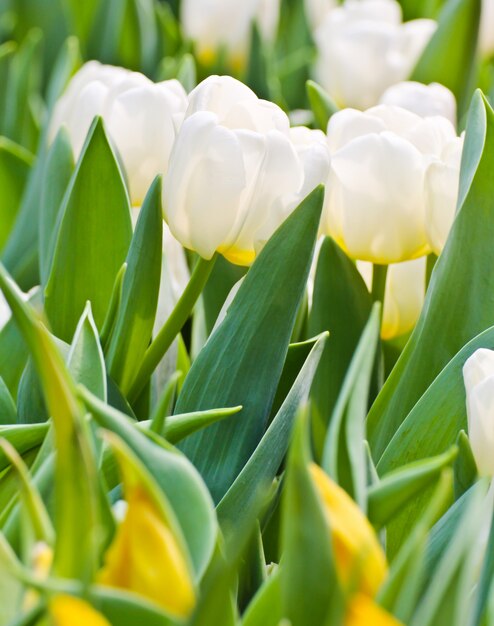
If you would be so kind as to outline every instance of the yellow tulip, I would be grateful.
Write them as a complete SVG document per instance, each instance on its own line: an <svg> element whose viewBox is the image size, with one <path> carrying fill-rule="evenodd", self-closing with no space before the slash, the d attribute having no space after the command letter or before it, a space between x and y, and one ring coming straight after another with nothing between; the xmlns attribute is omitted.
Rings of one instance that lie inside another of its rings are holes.
<svg viewBox="0 0 494 626"><path fill-rule="evenodd" d="M398 620L376 604L373 600L364 594L359 593L353 597L348 607L345 622L345 626L403 626L402 622Z"/></svg>
<svg viewBox="0 0 494 626"><path fill-rule="evenodd" d="M87 602L75 597L61 594L52 598L49 605L49 613L54 626L111 626L110 622L101 614L92 608Z"/></svg>
<svg viewBox="0 0 494 626"><path fill-rule="evenodd" d="M125 492L128 506L125 517L117 530L115 538L105 557L105 565L98 576L101 584L128 590L136 593L153 601L168 612L181 617L187 616L195 605L195 594L187 563L172 532L158 507L144 488L135 483Z"/></svg>
<svg viewBox="0 0 494 626"><path fill-rule="evenodd" d="M332 540L339 577L344 584L351 584L355 576L359 576L359 591L373 598L387 575L387 566L385 554L370 523L358 507L345 491L332 481L322 469L315 464L311 464L310 471L318 492L321 498L331 531Z"/></svg>

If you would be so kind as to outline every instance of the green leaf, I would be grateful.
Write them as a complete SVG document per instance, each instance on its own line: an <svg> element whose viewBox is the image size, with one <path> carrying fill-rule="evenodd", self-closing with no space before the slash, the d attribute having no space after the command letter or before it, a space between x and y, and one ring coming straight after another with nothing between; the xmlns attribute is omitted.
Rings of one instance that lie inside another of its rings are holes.
<svg viewBox="0 0 494 626"><path fill-rule="evenodd" d="M90 302L88 302L77 327L67 361L67 366L75 381L83 385L96 396L105 402L107 398L107 384L105 366L103 354L99 341L98 333L93 319Z"/></svg>
<svg viewBox="0 0 494 626"><path fill-rule="evenodd" d="M89 592L91 604L109 620L112 625L125 626L134 626L141 624L148 626L177 626L177 622L171 618L162 611L154 604L137 595L127 591L105 587L92 587Z"/></svg>
<svg viewBox="0 0 494 626"><path fill-rule="evenodd" d="M330 421L324 448L323 461L322 465L328 475L348 492L365 513L367 507L367 467L365 445L365 417L367 413L372 372L375 360L381 321L380 304L376 303L374 306L351 362Z"/></svg>
<svg viewBox="0 0 494 626"><path fill-rule="evenodd" d="M478 476L477 466L475 460L468 437L463 429L459 434L456 441L459 451L458 456L454 464L454 486L455 500L459 499L474 483Z"/></svg>
<svg viewBox="0 0 494 626"><path fill-rule="evenodd" d="M339 624L344 606L344 602L340 589L334 562L329 524L315 486L309 472L309 450L307 420L302 412L296 428L289 455L283 500L281 541L283 554L283 559L280 568L280 576L283 616L288 619L293 626L325 626L332 623ZM334 619L333 623L327 620L330 616Z"/></svg>
<svg viewBox="0 0 494 626"><path fill-rule="evenodd" d="M413 333L396 365L373 406L368 418L369 441L375 458L379 459L394 434L420 397L447 363L468 341L493 324L494 316L489 294L494 291L494 275L490 269L494 262L494 197L492 193L492 168L494 161L494 113L481 93L477 93L471 106L463 155L458 205L459 210L444 250L434 268L422 313Z"/></svg>
<svg viewBox="0 0 494 626"><path fill-rule="evenodd" d="M20 455L24 455L31 450L39 447L43 441L47 433L49 428L47 424L34 424L32 425L18 425L0 426L0 437L9 442ZM10 465L10 461L3 452L0 452L0 472Z"/></svg>
<svg viewBox="0 0 494 626"><path fill-rule="evenodd" d="M110 375L119 386L123 394L127 393L136 375L151 339L158 300L161 273L162 241L161 181L158 177L153 183L143 203L127 258L127 268L123 281L121 298L107 354L107 362Z"/></svg>
<svg viewBox="0 0 494 626"><path fill-rule="evenodd" d="M257 593L247 609L243 617L242 626L279 626L283 619L279 569L277 569L267 580Z"/></svg>
<svg viewBox="0 0 494 626"><path fill-rule="evenodd" d="M201 472L215 500L219 501L227 491L261 439L281 374L298 308L303 294L310 267L323 199L323 188L318 188L306 198L279 228L263 249L245 278L224 320L213 334L193 364L185 380L175 408L176 413L189 412L222 406L243 405L242 413L234 419L215 425L187 439L181 447Z"/></svg>
<svg viewBox="0 0 494 626"><path fill-rule="evenodd" d="M295 417L301 405L307 402L309 391L327 339L327 333L318 338L306 360L284 402L252 455L217 507L217 515L224 532L230 531L234 528L243 511L250 508L258 496L259 488L268 488L274 479L279 469L288 449Z"/></svg>
<svg viewBox="0 0 494 626"><path fill-rule="evenodd" d="M340 109L329 95L320 85L310 79L306 84L307 95L314 118L316 126L324 132L326 132L329 121L332 115Z"/></svg>
<svg viewBox="0 0 494 626"><path fill-rule="evenodd" d="M17 420L17 411L16 406L7 386L2 378L0 376L0 425L16 424Z"/></svg>
<svg viewBox="0 0 494 626"><path fill-rule="evenodd" d="M467 428L466 404L462 370L464 364L468 357L481 347L494 349L494 327L482 333L466 345L443 370L412 410L402 424L386 449L377 466L378 471L382 475L415 461L443 453L455 443L459 432ZM405 539L425 503L425 494L420 500L416 500L404 509L388 528L388 551L392 554Z"/></svg>
<svg viewBox="0 0 494 626"><path fill-rule="evenodd" d="M45 309L55 334L69 343L87 300L91 301L95 322L100 328L103 323L116 277L125 259L132 235L132 229L128 197L119 167L104 131L102 121L99 117L92 125L64 201L63 215L57 239L51 271L45 291Z"/></svg>
<svg viewBox="0 0 494 626"><path fill-rule="evenodd" d="M418 62L412 74L410 79L427 84L434 82L441 83L450 89L456 97L460 113L464 112L468 107L474 83L476 67L477 39L481 8L481 0L448 0L439 16L438 27Z"/></svg>
<svg viewBox="0 0 494 626"><path fill-rule="evenodd" d="M0 251L4 246L6 241L12 229L18 213L22 197L30 169L32 165L34 156L25 149L4 137L0 137L0 187L2 190L0 197Z"/></svg>
<svg viewBox="0 0 494 626"><path fill-rule="evenodd" d="M308 322L308 334L314 335L329 329L330 336L321 360L314 382L311 394L311 405L316 451L321 458L328 422L333 412L352 358L370 314L372 305L370 296L366 286L355 265L332 239L325 237L319 253L314 286L313 300Z"/></svg>
<svg viewBox="0 0 494 626"><path fill-rule="evenodd" d="M81 386L79 392L82 399L98 424L108 430L117 434L137 456L154 478L168 499L176 515L189 549L197 578L199 579L207 566L212 554L216 540L217 524L210 496L195 469L183 456L163 440L161 445L157 443L158 439L151 440L136 428L135 423L131 422L128 417L102 402Z"/></svg>
<svg viewBox="0 0 494 626"><path fill-rule="evenodd" d="M6 626L12 623L18 616L20 612L25 591L23 585L19 582L18 571L20 565L15 554L1 533L0 534L0 577L2 581L0 588L0 605L2 609L0 617L0 622L1 626Z"/></svg>
<svg viewBox="0 0 494 626"><path fill-rule="evenodd" d="M189 435L212 424L239 413L242 410L242 406L229 408L208 410L185 414L176 414L167 418L163 429L162 436L168 441L174 445Z"/></svg>
<svg viewBox="0 0 494 626"><path fill-rule="evenodd" d="M438 479L445 467L450 466L458 455L458 448L454 445L449 451L441 455L405 466L386 475L375 485L368 490L368 518L374 526L383 527L401 510L404 505L414 498L433 482Z"/></svg>
<svg viewBox="0 0 494 626"><path fill-rule="evenodd" d="M74 169L74 162L72 149L67 130L63 127L59 132L47 155L43 173L39 213L39 258L41 283L45 285L48 279L51 267L58 230L60 223L62 201Z"/></svg>

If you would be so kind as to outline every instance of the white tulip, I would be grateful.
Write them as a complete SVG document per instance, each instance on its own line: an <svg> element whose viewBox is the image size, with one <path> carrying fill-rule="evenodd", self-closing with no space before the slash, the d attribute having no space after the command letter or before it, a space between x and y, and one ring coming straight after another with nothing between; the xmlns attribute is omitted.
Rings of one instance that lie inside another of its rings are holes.
<svg viewBox="0 0 494 626"><path fill-rule="evenodd" d="M425 256L411 261L389 265L387 274L384 298L381 332L381 337L387 340L404 335L413 329L420 315L424 302L426 286L426 270L427 260ZM372 283L372 264L358 260L357 266L370 291Z"/></svg>
<svg viewBox="0 0 494 626"><path fill-rule="evenodd" d="M274 104L260 99L246 86L232 78L212 76L201 83L190 95L190 103L171 155L169 169L163 189L164 215L172 233L185 247L196 251L208 260L217 250L233 263L247 265L252 262L257 252L286 217L315 186L327 178L329 167L329 155L322 134L308 129L290 129L287 115Z"/></svg>
<svg viewBox="0 0 494 626"><path fill-rule="evenodd" d="M320 25L330 11L338 6L337 0L305 0L305 12L308 23L312 30L316 30Z"/></svg>
<svg viewBox="0 0 494 626"><path fill-rule="evenodd" d="M456 125L456 100L454 94L446 87L438 83L433 83L429 85L411 81L405 81L392 86L386 90L380 100L380 104L392 105L401 107L413 112L422 117L441 115L445 117L451 121L453 125Z"/></svg>
<svg viewBox="0 0 494 626"><path fill-rule="evenodd" d="M278 24L280 0L244 0L240 2L229 0L182 0L181 7L181 23L184 34L195 43L197 55L203 64L208 65L212 64L221 50L233 66L239 68L245 64L249 48L252 26L254 22L258 25L261 35L267 40L273 40Z"/></svg>
<svg viewBox="0 0 494 626"><path fill-rule="evenodd" d="M463 136L447 143L439 159L435 159L429 166L426 173L426 191L427 197L426 224L428 239L433 252L438 255L442 252L455 217L459 188L459 178L463 145Z"/></svg>
<svg viewBox="0 0 494 626"><path fill-rule="evenodd" d="M426 194L426 171L431 162L441 162L447 147L458 138L454 126L445 118L440 116L424 118L399 107L380 105L364 112L348 108L333 115L328 125L328 141L331 153L331 170L321 230L333 237L351 257L379 264L397 263L420 257L429 252L426 224L426 204L436 188L430 184Z"/></svg>
<svg viewBox="0 0 494 626"><path fill-rule="evenodd" d="M468 423L468 433L472 449L480 474L494 477L494 351L486 349L478 349L465 363L463 369L463 375L466 393L466 399Z"/></svg>
<svg viewBox="0 0 494 626"><path fill-rule="evenodd" d="M482 0L482 7L479 40L480 51L486 56L490 56L494 54L494 0Z"/></svg>
<svg viewBox="0 0 494 626"><path fill-rule="evenodd" d="M95 116L99 115L103 118L108 133L119 155L127 176L131 201L134 206L140 206L152 181L157 174L165 174L176 133L175 124L187 107L187 96L179 82L175 80L154 83L143 75L123 68L102 65L94 60L85 64L73 78L55 108L50 128L50 136L52 140L61 126L66 124L76 158L80 154L90 126Z"/></svg>
<svg viewBox="0 0 494 626"><path fill-rule="evenodd" d="M314 35L318 51L318 60L316 66L316 78L328 92L338 105L365 109L377 104L384 91L389 87L408 78L437 26L435 21L423 19L402 23L401 5L395 0L347 0L343 5L329 11Z"/></svg>

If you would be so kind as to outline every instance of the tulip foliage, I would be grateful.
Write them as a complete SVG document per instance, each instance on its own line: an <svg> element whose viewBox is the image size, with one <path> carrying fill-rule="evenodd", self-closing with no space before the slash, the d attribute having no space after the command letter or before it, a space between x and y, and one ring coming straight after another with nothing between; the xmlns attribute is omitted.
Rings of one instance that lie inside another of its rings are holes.
<svg viewBox="0 0 494 626"><path fill-rule="evenodd" d="M6 0L0 8L0 626L494 626L494 108L494 3L490 0L110 0Z"/></svg>

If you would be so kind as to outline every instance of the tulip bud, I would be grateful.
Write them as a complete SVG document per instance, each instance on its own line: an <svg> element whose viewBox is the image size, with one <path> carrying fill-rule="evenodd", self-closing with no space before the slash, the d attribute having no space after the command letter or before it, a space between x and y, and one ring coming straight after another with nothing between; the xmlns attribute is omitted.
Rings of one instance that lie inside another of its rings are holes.
<svg viewBox="0 0 494 626"><path fill-rule="evenodd" d="M454 94L446 87L438 83L434 83L427 85L417 82L409 81L407 82L402 82L392 86L385 91L380 100L381 104L397 106L404 108L422 117L427 117L440 115L446 117L454 125L456 125L456 100Z"/></svg>
<svg viewBox="0 0 494 626"><path fill-rule="evenodd" d="M403 626L403 624L390 614L380 607L370 598L364 594L356 594L350 601L345 618L345 626Z"/></svg>
<svg viewBox="0 0 494 626"><path fill-rule="evenodd" d="M482 0L481 17L479 37L479 45L481 53L486 57L494 55L494 0Z"/></svg>
<svg viewBox="0 0 494 626"><path fill-rule="evenodd" d="M50 136L52 140L63 123L67 126L75 156L80 154L92 120L97 115L103 117L108 134L116 148L127 176L132 205L140 206L149 187L156 175L166 173L169 157L175 138L175 123L182 117L187 105L186 92L177 80L154 83L143 75L123 68L103 65L93 60L83 66L70 82L65 92L56 105L50 127Z"/></svg>
<svg viewBox="0 0 494 626"><path fill-rule="evenodd" d="M212 76L201 83L190 95L190 103L171 155L168 174L163 187L164 215L172 233L185 247L197 251L203 258L210 259L217 250L233 263L248 265L254 260L256 253L284 220L313 188L328 176L329 154L320 134L307 130L290 130L287 115L274 104L260 99L246 86L232 78Z"/></svg>
<svg viewBox="0 0 494 626"><path fill-rule="evenodd" d="M278 25L280 0L245 0L241 2L233 2L229 0L182 0L181 7L181 22L183 31L186 37L194 41L197 57L203 65L209 66L214 63L219 53L225 55L231 66L236 69L240 69L245 65L248 55L252 26L254 22L258 25L261 35L267 40L273 40Z"/></svg>
<svg viewBox="0 0 494 626"><path fill-rule="evenodd" d="M426 256L410 261L389 265L387 274L384 298L381 332L382 339L389 340L404 335L413 329L420 315L425 298L426 278ZM372 281L372 264L358 261L357 266L370 291Z"/></svg>
<svg viewBox="0 0 494 626"><path fill-rule="evenodd" d="M494 476L494 384L494 351L486 349L478 349L465 363L463 369L463 375L466 392L466 400L468 423L468 433L472 449L480 475Z"/></svg>
<svg viewBox="0 0 494 626"><path fill-rule="evenodd" d="M348 585L356 576L360 576L360 583L359 588L362 593L372 597L376 594L387 575L387 566L384 552L370 523L358 507L346 492L329 478L329 477L318 465L312 464L310 468L313 481L320 496L328 522L331 534L337 570L342 583Z"/></svg>
<svg viewBox="0 0 494 626"><path fill-rule="evenodd" d="M49 613L53 626L111 626L109 621L105 617L90 606L87 602L75 597L63 594L60 594L53 597L49 603Z"/></svg>
<svg viewBox="0 0 494 626"><path fill-rule="evenodd" d="M401 7L396 0L346 0L342 6L329 11L314 35L318 51L318 61L316 67L316 78L340 107L346 106L365 109L378 103L381 96L388 87L407 79L436 28L436 21L423 19L402 23Z"/></svg>
<svg viewBox="0 0 494 626"><path fill-rule="evenodd" d="M425 255L430 251L426 225L427 203L434 203L437 186L428 185L426 194L426 171L431 162L441 162L450 145L458 139L452 123L440 116L424 118L399 107L380 105L362 113L352 109L343 110L332 116L328 125L328 141L331 153L331 171L322 226L323 231L332 236L351 257L379 264L398 263Z"/></svg>

